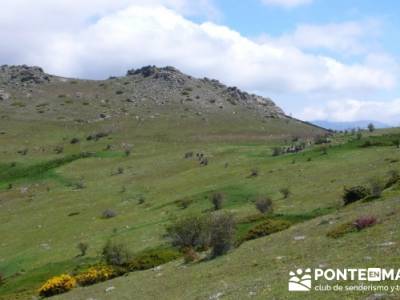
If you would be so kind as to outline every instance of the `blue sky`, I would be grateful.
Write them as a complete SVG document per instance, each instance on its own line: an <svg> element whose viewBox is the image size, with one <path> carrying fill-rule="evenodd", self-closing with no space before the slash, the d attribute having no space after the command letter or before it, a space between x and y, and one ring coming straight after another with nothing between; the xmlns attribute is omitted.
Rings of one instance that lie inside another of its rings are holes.
<svg viewBox="0 0 400 300"><path fill-rule="evenodd" d="M216 78L229 85L233 85L271 98L287 112L306 120L324 119L334 121L349 121L367 119L377 120L395 125L400 125L399 67L400 45L398 36L400 1L376 0L253 0L239 1L217 0L58 0L38 0L34 2L26 0L3 1L0 5L0 38L3 42L0 51L0 64L20 64L41 65L47 72L65 76L91 78L106 78L111 75L123 75L128 69L150 64L175 66L185 72L195 76Z"/></svg>

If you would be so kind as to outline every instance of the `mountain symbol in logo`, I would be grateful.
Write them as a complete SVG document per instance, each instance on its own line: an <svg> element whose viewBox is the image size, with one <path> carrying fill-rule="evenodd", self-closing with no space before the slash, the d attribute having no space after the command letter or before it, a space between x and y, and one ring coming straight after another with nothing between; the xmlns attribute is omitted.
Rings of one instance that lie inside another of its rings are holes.
<svg viewBox="0 0 400 300"><path fill-rule="evenodd" d="M301 269L297 269L296 272L291 271L289 274L290 275L289 282L289 291L310 291L311 289L312 284L311 279L311 270L312 269L308 268L303 272L303 270Z"/></svg>

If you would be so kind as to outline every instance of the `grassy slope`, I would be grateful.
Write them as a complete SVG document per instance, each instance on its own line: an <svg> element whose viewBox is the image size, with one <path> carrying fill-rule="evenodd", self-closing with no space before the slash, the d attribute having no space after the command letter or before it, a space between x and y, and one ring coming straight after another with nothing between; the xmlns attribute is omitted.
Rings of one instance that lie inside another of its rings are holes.
<svg viewBox="0 0 400 300"><path fill-rule="evenodd" d="M61 125L57 123L3 121L1 141L0 206L0 271L6 275L7 283L0 287L0 296L10 299L29 296L38 285L52 275L71 270L96 259L101 248L107 239L114 237L126 240L134 251L160 245L164 228L171 218L193 212L200 212L210 207L208 196L213 190L223 191L227 196L226 209L235 212L239 217L255 213L252 201L258 195L268 194L274 198L276 213L304 214L319 208L340 207L340 196L343 185L361 184L374 175L383 175L390 169L400 167L398 162L393 163L384 159L398 157L398 150L393 147L358 148L353 145L337 147L330 150L328 155L323 155L317 150L279 157L271 157L270 147L278 142L275 134L283 129L294 136L307 128L294 124L277 121L255 125L222 122L195 130L200 124L187 122L185 127L176 127L168 120L149 121L144 125L137 126L129 118L117 124ZM295 266L315 266L320 263L339 266L349 263L363 265L365 256L372 256L371 263L387 264L395 267L399 263L393 261L396 249L377 247L380 242L397 240L390 233L395 224L396 214L377 227L356 235L354 243L350 236L338 241L327 240L324 235L329 226L316 226L320 220L312 220L270 237L246 243L229 255L214 261L183 267L177 262L169 264L160 276L151 271L139 272L104 284L71 292L63 299L85 299L89 296L113 299L129 299L133 292L143 299L173 299L185 292L185 298L205 298L219 291L232 298L244 296L253 291L259 296L272 294L279 298L285 298L287 271ZM96 152L96 157L80 159L56 168L50 168L41 176L22 178L8 177L11 162L16 162L16 170L30 170L47 161L78 153L82 151ZM386 194L388 200L352 206L341 211L339 215L344 221L350 215L363 214L363 211L379 212L382 216L394 209L396 190ZM197 161L182 159L186 151L201 151L209 157L210 166L200 167ZM95 142L84 141L85 136L103 127L113 129L111 136ZM81 241L89 242L88 259L77 259L76 244ZM192 198L195 203L185 210L178 208L174 202L185 197ZM109 220L100 219L101 212L108 208L115 210L119 216ZM293 194L288 201L281 198L279 189L289 185ZM122 143L134 144L131 156L124 157ZM104 286L116 285L115 293L104 296ZM257 167L261 174L256 178L247 178L251 169ZM65 145L64 154L55 154L52 149L58 145ZM79 145L70 145L67 141L76 136L83 140ZM24 146L30 149L26 157L15 153ZM82 180L87 188L75 190L73 184ZM295 242L292 236L305 234L306 240ZM113 175L119 166L124 168L124 174ZM144 204L137 204L140 196L146 199ZM112 150L104 151L107 144L113 144ZM10 182L14 185L11 190L6 190ZM154 290L155 282L161 287ZM78 211L77 216L67 216ZM335 214L323 218L335 218ZM290 242L294 247L285 247Z"/></svg>

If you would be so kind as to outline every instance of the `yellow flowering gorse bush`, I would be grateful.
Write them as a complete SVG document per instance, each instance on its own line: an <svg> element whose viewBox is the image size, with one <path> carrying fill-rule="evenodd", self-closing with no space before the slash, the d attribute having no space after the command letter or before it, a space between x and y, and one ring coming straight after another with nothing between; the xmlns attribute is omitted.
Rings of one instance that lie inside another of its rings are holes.
<svg viewBox="0 0 400 300"><path fill-rule="evenodd" d="M89 285L108 280L116 276L116 273L114 269L110 266L96 266L90 268L85 272L80 274L75 277L78 284L82 286L86 286Z"/></svg>
<svg viewBox="0 0 400 300"><path fill-rule="evenodd" d="M56 276L50 279L44 284L40 287L38 291L39 295L45 297L49 297L58 294L64 293L76 287L76 282L75 278L67 274L61 274L63 275Z"/></svg>

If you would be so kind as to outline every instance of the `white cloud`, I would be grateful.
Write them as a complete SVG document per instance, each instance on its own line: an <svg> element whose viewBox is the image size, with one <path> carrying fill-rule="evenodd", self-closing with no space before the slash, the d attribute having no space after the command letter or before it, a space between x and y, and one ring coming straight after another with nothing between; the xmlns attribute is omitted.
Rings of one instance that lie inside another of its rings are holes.
<svg viewBox="0 0 400 300"><path fill-rule="evenodd" d="M396 99L391 101L363 101L352 99L346 99L342 100L330 101L326 105L317 107L307 107L297 116L305 120L327 120L340 122L362 120L379 120L389 124L396 125L398 126L400 121L400 99Z"/></svg>
<svg viewBox="0 0 400 300"><path fill-rule="evenodd" d="M302 49L326 49L343 54L359 54L369 52L375 45L375 39L381 34L381 24L376 20L369 19L371 20L355 21L350 21L339 23L333 23L318 25L302 24L297 26L294 32L282 36L277 39L277 42L298 47Z"/></svg>
<svg viewBox="0 0 400 300"><path fill-rule="evenodd" d="M93 11L85 4L81 5L76 1L58 1L61 6L46 6L45 15L40 15L40 9L29 13L31 18L19 14L17 19L29 19L28 23L23 26L14 20L5 27L0 27L0 39L8 46L0 48L0 58L15 63L24 63L41 65L48 71L58 74L94 78L104 78L110 75L123 74L129 67L139 67L146 64L173 65L193 75L214 77L232 85L236 85L248 90L261 92L265 94L289 92L304 93L314 92L353 93L364 93L379 89L391 88L395 83L394 74L386 69L366 63L345 64L331 57L309 54L291 45L284 45L270 41L259 43L252 41L229 28L209 22L198 24L186 19L175 10L159 5L129 5L123 8L116 8L110 1L102 0L98 8L95 21L89 22L94 19ZM62 10L63 22L56 22L55 8ZM181 1L165 1L178 7L184 7ZM55 20L43 21L48 14ZM14 29L10 30L12 23L23 30ZM78 17L74 14L75 10L79 11ZM72 2L77 6L72 10ZM127 4L132 1L121 0Z"/></svg>
<svg viewBox="0 0 400 300"><path fill-rule="evenodd" d="M265 5L278 6L286 8L291 8L296 7L302 5L310 4L314 1L312 0L261 0Z"/></svg>

